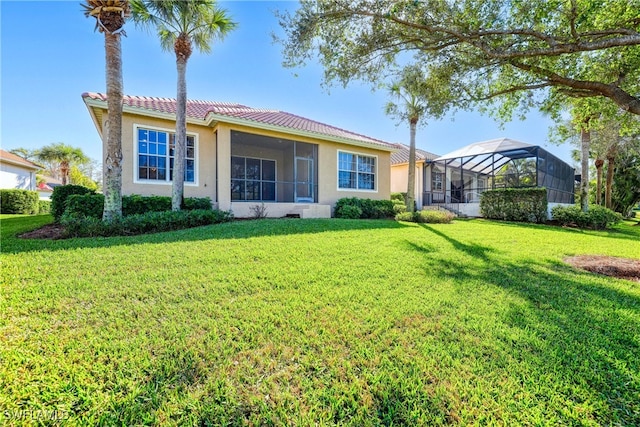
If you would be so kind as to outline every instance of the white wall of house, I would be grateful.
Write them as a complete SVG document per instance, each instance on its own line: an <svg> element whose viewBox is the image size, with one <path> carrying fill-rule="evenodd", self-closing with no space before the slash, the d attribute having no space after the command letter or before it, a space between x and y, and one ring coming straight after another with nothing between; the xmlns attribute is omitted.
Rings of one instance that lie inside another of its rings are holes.
<svg viewBox="0 0 640 427"><path fill-rule="evenodd" d="M16 165L9 164L2 162L0 165L0 188L7 189L15 189L36 190L36 172Z"/></svg>

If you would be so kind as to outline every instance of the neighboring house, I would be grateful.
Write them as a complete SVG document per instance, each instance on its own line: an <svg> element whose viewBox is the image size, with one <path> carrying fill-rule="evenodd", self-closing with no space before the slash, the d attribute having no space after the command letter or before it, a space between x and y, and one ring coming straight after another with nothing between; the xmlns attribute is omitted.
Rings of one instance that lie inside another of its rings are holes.
<svg viewBox="0 0 640 427"><path fill-rule="evenodd" d="M41 175L40 177L42 181L37 185L37 190L40 196L40 199L49 200L52 194L55 187L62 185L61 181L55 178L48 176Z"/></svg>
<svg viewBox="0 0 640 427"><path fill-rule="evenodd" d="M468 145L443 156L438 157L422 150L416 150L416 202L419 206L440 206L467 216L480 216L480 195L488 189L505 188L546 187L549 208L559 204L569 205L574 203L574 169L568 164L540 147L507 138L499 138ZM392 155L392 191L406 191L409 153L408 147Z"/></svg>
<svg viewBox="0 0 640 427"><path fill-rule="evenodd" d="M209 197L220 210L232 210L237 217L251 217L257 206L265 203L267 216L330 217L336 200L345 197L390 199L390 155L396 149L395 145L277 110L257 109L237 104L190 100L187 104L187 140L185 178L185 197ZM122 170L123 194L171 195L176 99L148 97L125 96L123 101ZM82 96L101 137L106 123L107 95L85 92Z"/></svg>
<svg viewBox="0 0 640 427"><path fill-rule="evenodd" d="M398 151L391 154L391 192L397 192L406 193L408 186L409 146L402 144L396 144ZM431 179L430 174L430 162L439 156L438 155L416 148L415 196L415 200L416 204L419 208L423 206L423 197L425 190L429 188Z"/></svg>
<svg viewBox="0 0 640 427"><path fill-rule="evenodd" d="M36 191L36 172L42 168L41 166L12 153L0 149L0 188L5 189L22 189Z"/></svg>

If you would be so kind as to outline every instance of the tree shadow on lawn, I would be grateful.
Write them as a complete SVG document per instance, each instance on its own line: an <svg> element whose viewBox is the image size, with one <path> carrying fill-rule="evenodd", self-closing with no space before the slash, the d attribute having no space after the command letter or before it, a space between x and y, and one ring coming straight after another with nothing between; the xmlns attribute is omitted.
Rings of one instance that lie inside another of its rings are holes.
<svg viewBox="0 0 640 427"><path fill-rule="evenodd" d="M614 226L614 228L605 230L589 230L551 225L504 221L492 220L482 220L498 226L524 228L545 231L552 231L556 233L564 233L574 235L591 235L606 238L619 239L640 240L640 230L636 230L629 225L621 224Z"/></svg>
<svg viewBox="0 0 640 427"><path fill-rule="evenodd" d="M244 239L268 236L299 235L334 232L382 229L396 229L408 226L392 220L359 220L337 219L263 219L247 221L235 221L174 231L144 234L132 236L98 237L77 238L56 240L34 239L22 239L15 236L29 230L21 229L14 234L2 232L2 253L19 253L91 248L96 248L150 244L213 240L222 239ZM3 227L12 230L16 229L15 224L23 218L9 218L2 221Z"/></svg>
<svg viewBox="0 0 640 427"><path fill-rule="evenodd" d="M454 280L458 292L465 295L465 300L473 301L483 295L484 284L495 286L523 301L512 302L496 315L505 328L499 328L495 334L509 350L510 356L520 361L522 368L516 375L523 385L544 371L559 381L552 386L568 405L564 414L554 414L561 417L560 424L576 422L574 417L586 406L598 423L620 425L640 425L640 322L640 295L623 291L625 286L615 286L613 279L580 272L558 261L549 260L512 262L492 256L490 251L457 241L448 236L442 236L452 243L456 250L484 261L481 267L476 263L450 265L439 260L432 254L423 254L426 275ZM551 403L556 396L540 396ZM628 282L630 288L637 291L638 287ZM489 295L499 298L494 292ZM495 304L500 308L501 301Z"/></svg>

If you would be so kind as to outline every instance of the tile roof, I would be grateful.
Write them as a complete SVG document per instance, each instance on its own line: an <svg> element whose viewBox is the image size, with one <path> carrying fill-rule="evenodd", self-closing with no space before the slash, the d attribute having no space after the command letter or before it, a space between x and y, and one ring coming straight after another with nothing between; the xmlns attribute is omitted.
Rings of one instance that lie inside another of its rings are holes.
<svg viewBox="0 0 640 427"><path fill-rule="evenodd" d="M0 159L4 160L10 163L23 166L32 169L41 169L43 167L24 158L7 151L0 149Z"/></svg>
<svg viewBox="0 0 640 427"><path fill-rule="evenodd" d="M409 161L409 146L402 144L394 144L400 150L391 154L391 164L394 165L408 163ZM416 148L416 161L429 161L433 160L439 156L427 151Z"/></svg>
<svg viewBox="0 0 640 427"><path fill-rule="evenodd" d="M350 140L360 143L373 145L392 151L396 145L342 129L279 110L252 108L241 104L195 100L187 100L187 117L206 121L212 115L221 116L243 121L250 125L258 126L263 125L281 128L286 132L296 131L315 134L322 136ZM161 113L175 115L176 111L176 100L172 98L167 98L136 96L130 96L124 95L123 102L125 107L146 110L152 113ZM106 94L89 92L82 95L83 99L88 99L106 102ZM216 121L224 121L223 118L218 117Z"/></svg>

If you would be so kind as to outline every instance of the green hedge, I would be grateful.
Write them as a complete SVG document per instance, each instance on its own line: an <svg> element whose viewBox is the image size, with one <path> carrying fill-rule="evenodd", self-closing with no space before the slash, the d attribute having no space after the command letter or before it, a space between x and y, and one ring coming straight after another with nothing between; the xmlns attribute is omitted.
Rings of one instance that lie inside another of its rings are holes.
<svg viewBox="0 0 640 427"><path fill-rule="evenodd" d="M456 216L451 212L447 211L425 210L410 212L404 212L398 213L395 217L396 221L403 221L421 223L450 223Z"/></svg>
<svg viewBox="0 0 640 427"><path fill-rule="evenodd" d="M337 218L354 218L356 211L353 207L360 209L360 219L371 219L392 218L395 214L392 200L376 200L359 198L353 197L355 198L342 198L337 201L334 210L334 216Z"/></svg>
<svg viewBox="0 0 640 427"><path fill-rule="evenodd" d="M41 214L47 214L51 212L51 201L49 200L39 200L39 209L38 213Z"/></svg>
<svg viewBox="0 0 640 427"><path fill-rule="evenodd" d="M53 216L55 222L59 222L66 209L67 201L68 198L73 195L81 195L96 194L95 191L79 185L65 185L61 186L54 187L51 199L51 213Z"/></svg>
<svg viewBox="0 0 640 427"><path fill-rule="evenodd" d="M581 228L594 229L598 230L607 228L621 221L624 217L619 213L598 205L589 206L588 212L582 212L580 206L554 206L551 211L553 219L557 221L562 225L567 226L575 226Z"/></svg>
<svg viewBox="0 0 640 427"><path fill-rule="evenodd" d="M142 214L150 212L162 212L171 210L171 198L163 196L149 196L131 195L122 197L123 212L123 216L128 216ZM73 195L68 198L65 215L90 217L95 218L102 218L104 203L104 196L101 194L90 194L86 195ZM185 198L183 205L183 210L212 210L211 200L208 198Z"/></svg>
<svg viewBox="0 0 640 427"><path fill-rule="evenodd" d="M63 215L61 223L65 228L65 237L98 237L125 236L156 232L170 231L231 221L233 217L232 212L208 209L209 210L199 209L187 211L176 211L149 212L142 214L137 214L115 219L107 222L103 221L99 218L91 217Z"/></svg>
<svg viewBox="0 0 640 427"><path fill-rule="evenodd" d="M39 213L39 194L35 191L19 189L2 189L0 192L0 213L5 214L35 214Z"/></svg>
<svg viewBox="0 0 640 427"><path fill-rule="evenodd" d="M486 218L510 221L533 222L541 223L547 220L548 203L547 198L547 192L545 188L509 188L503 189L487 190L480 195L480 208L482 216Z"/></svg>

